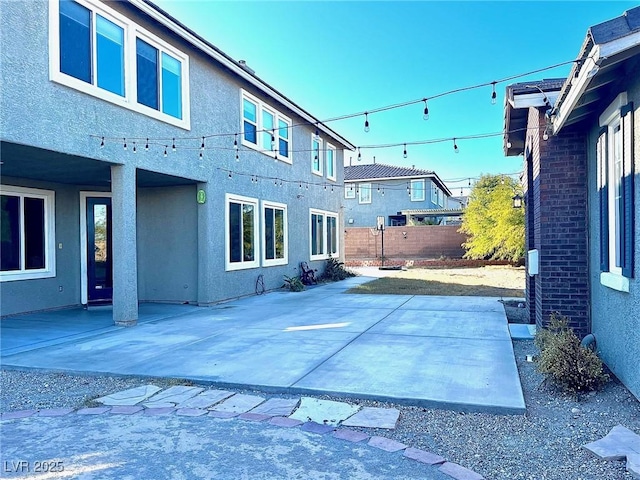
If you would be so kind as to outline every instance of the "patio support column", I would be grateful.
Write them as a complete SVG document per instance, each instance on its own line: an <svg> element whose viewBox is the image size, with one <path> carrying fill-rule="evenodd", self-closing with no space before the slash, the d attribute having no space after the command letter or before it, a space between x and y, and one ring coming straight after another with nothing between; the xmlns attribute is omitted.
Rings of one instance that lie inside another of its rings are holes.
<svg viewBox="0 0 640 480"><path fill-rule="evenodd" d="M215 256L220 254L220 248L214 248L215 243L215 230L217 221L217 228L224 232L224 210L220 209L215 210L214 197L214 184L211 182L197 184L199 201L198 210L198 305L207 305L214 302L214 289L216 273L214 264ZM201 192L205 192L203 197Z"/></svg>
<svg viewBox="0 0 640 480"><path fill-rule="evenodd" d="M137 323L138 315L137 253L136 196L136 165L126 164L111 166L112 210L112 218L113 230L112 235L113 253L113 318L116 325L125 326L133 326Z"/></svg>

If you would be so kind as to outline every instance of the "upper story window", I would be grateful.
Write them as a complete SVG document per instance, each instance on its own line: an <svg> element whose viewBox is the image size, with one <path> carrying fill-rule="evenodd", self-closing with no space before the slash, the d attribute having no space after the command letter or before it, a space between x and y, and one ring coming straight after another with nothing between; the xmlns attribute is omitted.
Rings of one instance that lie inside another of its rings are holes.
<svg viewBox="0 0 640 480"><path fill-rule="evenodd" d="M322 146L323 140L316 135L312 135L312 150L311 154L312 158L312 173L318 175L323 175L322 164L322 152L323 154Z"/></svg>
<svg viewBox="0 0 640 480"><path fill-rule="evenodd" d="M280 160L291 163L290 150L290 136L291 120L279 112L245 91L241 91L242 105L242 129L243 133L242 144L250 148L269 154L274 154Z"/></svg>
<svg viewBox="0 0 640 480"><path fill-rule="evenodd" d="M2 225L0 243L0 281L20 280L55 277L55 195L53 191L7 186L0 187L0 212Z"/></svg>
<svg viewBox="0 0 640 480"><path fill-rule="evenodd" d="M372 200L371 193L371 183L362 183L359 187L359 203L362 204L370 204Z"/></svg>
<svg viewBox="0 0 640 480"><path fill-rule="evenodd" d="M336 148L332 145L327 143L326 148L326 175L329 180L336 180L337 163L336 154Z"/></svg>
<svg viewBox="0 0 640 480"><path fill-rule="evenodd" d="M345 183L345 198L348 199L355 199L356 197L356 189L352 183L347 186Z"/></svg>
<svg viewBox="0 0 640 480"><path fill-rule="evenodd" d="M438 205L439 189L438 187L432 184L431 195L431 203L435 204L433 205Z"/></svg>
<svg viewBox="0 0 640 480"><path fill-rule="evenodd" d="M425 180L412 180L410 189L411 197L411 201L425 201Z"/></svg>
<svg viewBox="0 0 640 480"><path fill-rule="evenodd" d="M50 0L50 78L59 83L185 129L190 129L188 83L188 57L118 12L96 0Z"/></svg>

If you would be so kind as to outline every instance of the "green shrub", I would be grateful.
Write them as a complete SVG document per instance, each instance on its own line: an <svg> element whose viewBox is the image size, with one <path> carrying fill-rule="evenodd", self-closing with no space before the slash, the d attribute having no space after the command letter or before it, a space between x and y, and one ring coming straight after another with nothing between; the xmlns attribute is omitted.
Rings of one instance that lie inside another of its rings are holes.
<svg viewBox="0 0 640 480"><path fill-rule="evenodd" d="M330 282L343 280L350 277L354 277L356 274L344 268L344 263L340 262L334 258L329 258L326 263L324 271L319 279L322 281L330 281Z"/></svg>
<svg viewBox="0 0 640 480"><path fill-rule="evenodd" d="M305 287L301 280L299 276L290 277L285 275L284 280L285 284L282 286L287 288L293 292L297 292L304 291Z"/></svg>
<svg viewBox="0 0 640 480"><path fill-rule="evenodd" d="M553 383L569 393L576 394L599 389L609 380L609 376L603 371L603 363L596 353L582 346L579 339L568 324L568 318L557 313L551 313L549 326L537 331L535 338L535 344L540 350L540 354L536 359L538 371Z"/></svg>

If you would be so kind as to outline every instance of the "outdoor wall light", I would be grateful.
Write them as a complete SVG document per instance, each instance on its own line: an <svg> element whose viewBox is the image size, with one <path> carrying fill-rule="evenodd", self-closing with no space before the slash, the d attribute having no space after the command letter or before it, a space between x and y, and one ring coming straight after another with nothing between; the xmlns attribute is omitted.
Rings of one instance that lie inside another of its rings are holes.
<svg viewBox="0 0 640 480"><path fill-rule="evenodd" d="M523 198L520 194L516 194L516 195L512 197L513 204L513 208L522 208L523 202Z"/></svg>
<svg viewBox="0 0 640 480"><path fill-rule="evenodd" d="M402 233L404 239L407 239L407 233L408 232L404 231Z"/></svg>

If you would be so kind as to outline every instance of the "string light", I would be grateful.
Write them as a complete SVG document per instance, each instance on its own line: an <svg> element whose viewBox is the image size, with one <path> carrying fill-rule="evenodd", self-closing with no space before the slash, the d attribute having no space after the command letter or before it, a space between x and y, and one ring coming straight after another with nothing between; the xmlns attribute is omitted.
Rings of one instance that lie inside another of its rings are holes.
<svg viewBox="0 0 640 480"><path fill-rule="evenodd" d="M492 83L492 87L491 104L494 105L495 105L497 101L496 84L498 82L494 81Z"/></svg>
<svg viewBox="0 0 640 480"><path fill-rule="evenodd" d="M234 149L237 150L238 150L238 144L237 137L238 139L238 135L236 132L234 140Z"/></svg>
<svg viewBox="0 0 640 480"><path fill-rule="evenodd" d="M368 118L368 114L369 113L365 112L365 118L364 131L368 133L370 130L370 128Z"/></svg>
<svg viewBox="0 0 640 480"><path fill-rule="evenodd" d="M236 149L235 156L236 163L237 161L238 163L240 159L239 158L239 153Z"/></svg>
<svg viewBox="0 0 640 480"><path fill-rule="evenodd" d="M136 142L133 142L133 153L136 154L137 152L136 146Z"/></svg>
<svg viewBox="0 0 640 480"><path fill-rule="evenodd" d="M316 121L316 127L314 136L314 140L319 141L320 138L319 133L318 127L318 123Z"/></svg>
<svg viewBox="0 0 640 480"><path fill-rule="evenodd" d="M104 148L104 137L102 137L101 141L100 148Z"/></svg>
<svg viewBox="0 0 640 480"><path fill-rule="evenodd" d="M454 151L455 153L459 153L459 149L456 142L456 138L453 139L454 147Z"/></svg>
<svg viewBox="0 0 640 480"><path fill-rule="evenodd" d="M173 138L172 149L172 150L175 154L176 151L175 138Z"/></svg>
<svg viewBox="0 0 640 480"><path fill-rule="evenodd" d="M232 175L231 171L229 171L228 176L229 179L232 179Z"/></svg>
<svg viewBox="0 0 640 480"><path fill-rule="evenodd" d="M123 148L126 152L127 148L126 138L123 138Z"/></svg>
<svg viewBox="0 0 640 480"><path fill-rule="evenodd" d="M147 137L145 147L145 151L148 152L149 148L149 140Z"/></svg>
<svg viewBox="0 0 640 480"><path fill-rule="evenodd" d="M359 161L360 162L362 158L361 156L360 147L358 147L358 152L357 161Z"/></svg>
<svg viewBox="0 0 640 480"><path fill-rule="evenodd" d="M166 159L167 155L167 147L165 144L164 148L164 152L163 155Z"/></svg>
<svg viewBox="0 0 640 480"><path fill-rule="evenodd" d="M203 153L202 149L199 153L199 159L202 160L203 158Z"/></svg>
<svg viewBox="0 0 640 480"><path fill-rule="evenodd" d="M424 102L423 120L428 120L429 118L429 111L426 98L424 98L423 100Z"/></svg>
<svg viewBox="0 0 640 480"><path fill-rule="evenodd" d="M383 186L381 193L381 194L384 198L385 192L384 188Z"/></svg>
<svg viewBox="0 0 640 480"><path fill-rule="evenodd" d="M205 147L205 138L203 135L202 139L201 148L200 146L201 151L204 151Z"/></svg>
<svg viewBox="0 0 640 480"><path fill-rule="evenodd" d="M405 158L406 159L408 155L407 156L406 142L404 145L403 158Z"/></svg>

